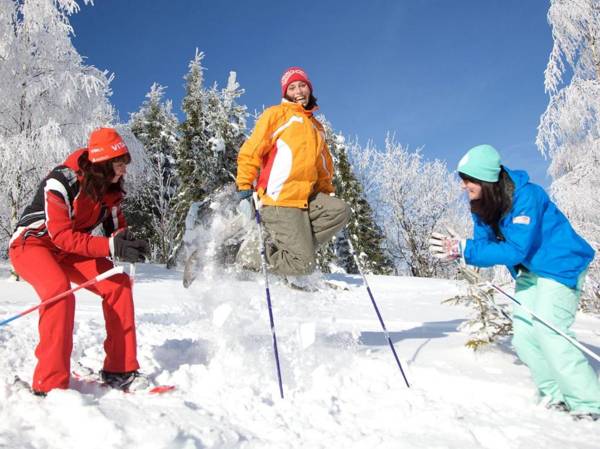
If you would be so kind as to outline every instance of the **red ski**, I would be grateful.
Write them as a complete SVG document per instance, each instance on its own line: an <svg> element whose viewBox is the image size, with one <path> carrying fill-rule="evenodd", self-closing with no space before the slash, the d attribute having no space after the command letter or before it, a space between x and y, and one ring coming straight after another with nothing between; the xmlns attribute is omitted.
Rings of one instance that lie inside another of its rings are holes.
<svg viewBox="0 0 600 449"><path fill-rule="evenodd" d="M95 385L101 388L111 388L109 385L102 381L102 380L98 375L94 373L88 374L83 374L76 371L72 371L72 375L75 379L87 384ZM140 394L138 393L151 394L156 395L165 393L170 392L176 389L176 386L172 385L155 385L148 389L142 390L133 391L125 390L120 390L124 393L129 394Z"/></svg>

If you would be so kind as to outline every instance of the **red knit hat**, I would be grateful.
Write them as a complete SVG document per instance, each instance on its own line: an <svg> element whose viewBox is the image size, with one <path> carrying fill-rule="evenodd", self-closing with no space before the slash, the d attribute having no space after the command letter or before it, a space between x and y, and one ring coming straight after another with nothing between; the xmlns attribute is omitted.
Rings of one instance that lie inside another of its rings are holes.
<svg viewBox="0 0 600 449"><path fill-rule="evenodd" d="M292 82L297 81L304 81L309 87L312 93L313 89L312 85L306 73L302 68L298 67L289 67L284 73L281 78L282 97L285 97L286 92L288 87Z"/></svg>
<svg viewBox="0 0 600 449"><path fill-rule="evenodd" d="M98 163L124 155L128 153L128 149L122 138L114 128L98 128L90 134L88 145L88 158L93 163Z"/></svg>

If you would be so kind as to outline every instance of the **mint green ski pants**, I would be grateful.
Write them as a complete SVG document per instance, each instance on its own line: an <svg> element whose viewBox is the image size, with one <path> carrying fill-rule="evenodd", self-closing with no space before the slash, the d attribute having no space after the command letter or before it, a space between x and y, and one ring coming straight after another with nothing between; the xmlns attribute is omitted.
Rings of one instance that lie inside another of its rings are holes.
<svg viewBox="0 0 600 449"><path fill-rule="evenodd" d="M529 367L538 390L543 397L550 397L551 402L564 401L572 411L600 413L600 386L597 375L581 351L559 334L545 326L520 307L515 304L513 316L513 328L514 334L512 342L520 359ZM574 333L569 330L574 321L581 289L586 272L580 275L576 289L572 289L551 279L540 277L530 272L522 272L517 276L515 296L517 300L540 317L573 338Z"/></svg>

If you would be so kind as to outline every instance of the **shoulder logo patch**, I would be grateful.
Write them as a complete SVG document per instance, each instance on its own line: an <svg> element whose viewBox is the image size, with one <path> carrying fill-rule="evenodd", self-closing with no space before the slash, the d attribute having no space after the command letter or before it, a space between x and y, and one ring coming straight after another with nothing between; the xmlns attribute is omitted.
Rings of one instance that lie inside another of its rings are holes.
<svg viewBox="0 0 600 449"><path fill-rule="evenodd" d="M529 225L531 220L529 216L523 215L519 216L517 216L513 218L512 223L515 224L520 224Z"/></svg>

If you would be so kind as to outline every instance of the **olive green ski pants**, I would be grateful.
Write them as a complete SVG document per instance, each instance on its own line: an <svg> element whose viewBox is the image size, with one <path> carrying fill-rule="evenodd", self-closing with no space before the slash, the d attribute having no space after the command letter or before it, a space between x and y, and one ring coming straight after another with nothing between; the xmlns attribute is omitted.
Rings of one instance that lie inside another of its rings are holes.
<svg viewBox="0 0 600 449"><path fill-rule="evenodd" d="M350 217L350 210L347 204L339 198L321 193L310 198L307 209L273 206L264 206L260 212L263 225L267 236L266 241L266 256L270 271L282 275L302 275L309 274L314 271L316 262L315 253L319 247L327 242L346 225Z"/></svg>

